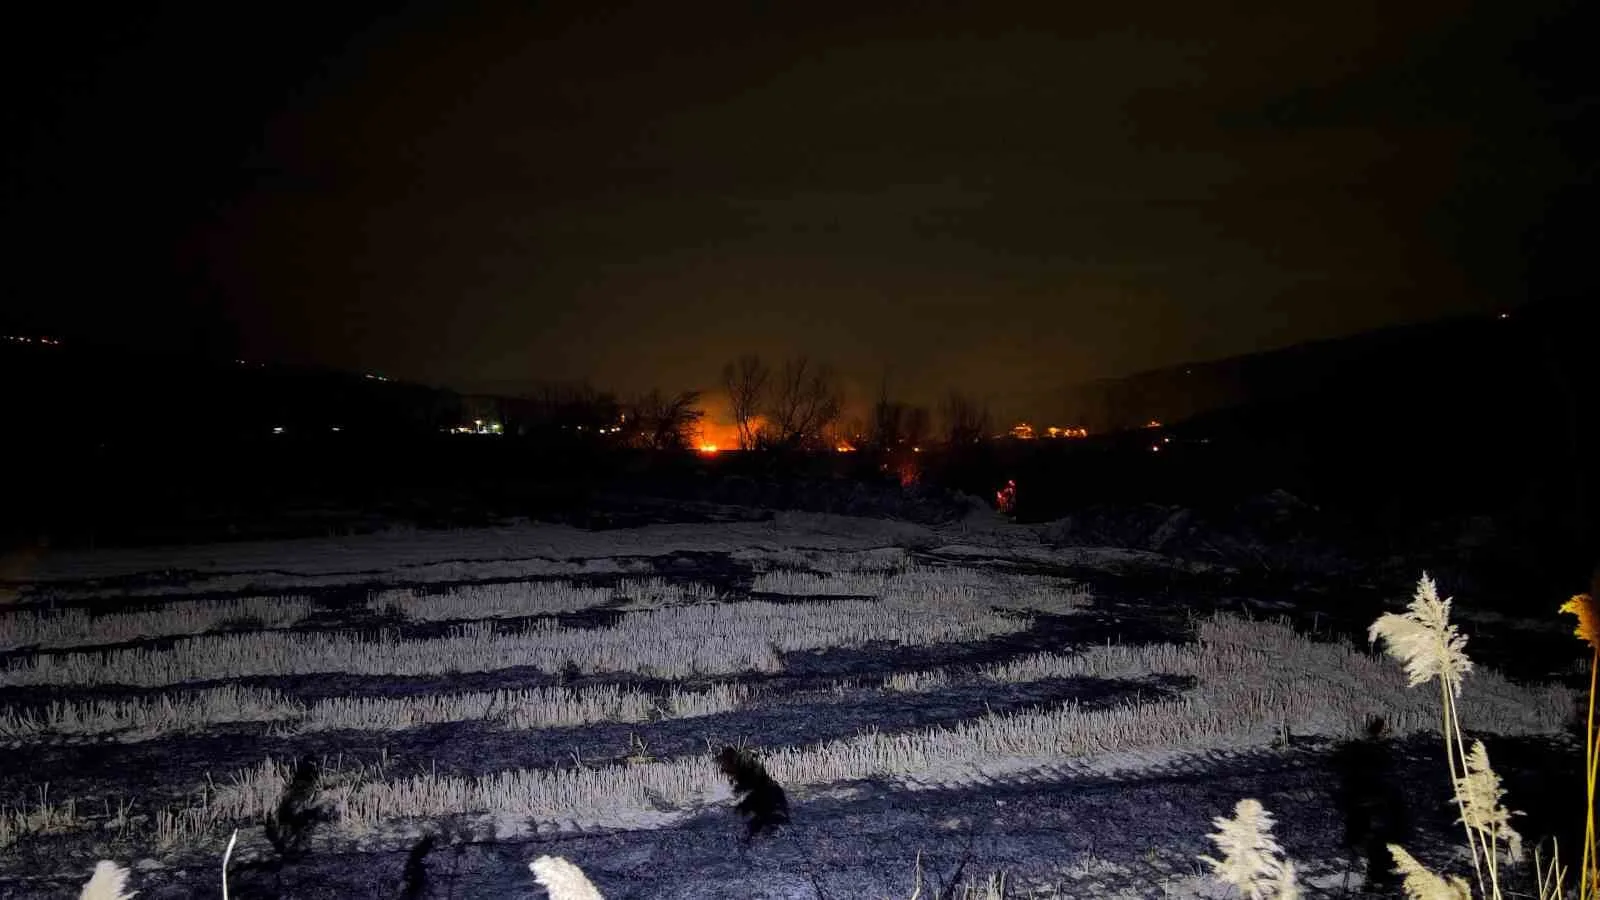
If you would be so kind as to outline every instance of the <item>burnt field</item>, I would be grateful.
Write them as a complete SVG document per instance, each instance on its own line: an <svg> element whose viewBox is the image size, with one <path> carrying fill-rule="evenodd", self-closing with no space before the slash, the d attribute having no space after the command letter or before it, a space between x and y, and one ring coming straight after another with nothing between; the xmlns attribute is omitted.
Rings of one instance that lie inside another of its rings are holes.
<svg viewBox="0 0 1600 900"><path fill-rule="evenodd" d="M1410 586L1299 572L1293 577L1129 547L1063 545L1035 527L976 512L941 525L770 511L759 519L599 529L528 525L142 549L57 551L35 557L0 619L0 735L6 741L4 895L73 896L98 858L129 865L140 896L195 896L216 884L227 837L239 831L229 870L232 897L538 896L526 863L550 854L578 863L607 897L906 897L922 882L985 897L1002 875L1007 897L1221 896L1194 860L1209 850L1210 822L1248 795L1268 806L1312 896L1336 896L1363 883L1364 857L1344 844L1350 747L1369 747L1404 789L1408 848L1447 869L1458 837L1436 735L1437 698L1366 647L1365 625L1404 604ZM1478 665L1462 698L1464 728L1489 741L1530 841L1572 829L1571 784L1582 783L1571 738L1580 646L1554 615L1511 621L1466 597L1456 607ZM721 746L749 747L787 794L791 822L751 841L713 757ZM1361 740L1373 715L1388 723L1379 744Z"/></svg>

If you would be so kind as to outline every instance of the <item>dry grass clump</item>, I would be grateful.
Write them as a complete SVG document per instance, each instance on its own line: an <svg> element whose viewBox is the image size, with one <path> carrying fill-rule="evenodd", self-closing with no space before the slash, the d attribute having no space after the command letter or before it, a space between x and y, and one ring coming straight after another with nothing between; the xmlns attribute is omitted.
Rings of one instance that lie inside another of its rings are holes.
<svg viewBox="0 0 1600 900"><path fill-rule="evenodd" d="M0 651L27 647L60 648L119 643L168 636L199 634L245 622L255 629L286 628L303 620L314 612L314 602L305 596L258 596L219 601L180 601L143 611L94 615L80 609L53 611L16 611L0 614Z"/></svg>
<svg viewBox="0 0 1600 900"><path fill-rule="evenodd" d="M518 770L463 777L426 774L393 780L332 779L320 788L320 796L336 810L342 827L360 833L388 819L479 813L495 813L545 821L585 821L617 824L637 820L639 815L692 808L721 790L719 777L702 759L689 758L598 768ZM812 749L784 751L769 761L768 770L782 783L825 783L847 777L885 774L926 759L949 741L944 731L935 728L922 737L869 735ZM292 775L292 766L270 759L209 789L196 807L173 814L175 819L210 827L219 823L260 821L270 813ZM902 747L914 746L922 755L911 757ZM954 745L948 745L945 754L961 751Z"/></svg>
<svg viewBox="0 0 1600 900"><path fill-rule="evenodd" d="M540 620L521 630L499 633L486 623L463 624L441 639L401 640L388 633L369 638L341 633L284 634L272 633L191 638L162 651L139 648L98 653L42 654L0 668L0 685L89 684L159 685L254 676L304 675L334 672L358 675L419 675L466 671L486 671L525 666L556 673L573 666L584 672L636 673L672 678L780 670L781 653L870 643L929 644L971 640L1028 629L1027 618L997 614L980 606L945 603L900 604L866 601L698 605L629 613L609 628L566 628Z"/></svg>
<svg viewBox="0 0 1600 900"><path fill-rule="evenodd" d="M460 721L487 721L512 730L578 726L604 722L642 722L665 718L690 718L735 710L750 698L750 689L739 685L715 685L703 691L671 689L660 698L646 692L607 684L574 688L557 687L394 698L340 697L313 703L293 729L298 732L345 729L356 730L396 730Z"/></svg>
<svg viewBox="0 0 1600 900"><path fill-rule="evenodd" d="M61 833L82 828L85 822L79 818L75 799L70 798L60 803L52 803L49 798L49 783L38 788L38 801L32 805L18 808L0 807L0 850L8 847L24 836Z"/></svg>
<svg viewBox="0 0 1600 900"><path fill-rule="evenodd" d="M824 575L808 572L762 572L749 589L788 596L857 596L880 597L890 605L931 605L1045 613L1065 615L1087 607L1093 597L1073 582L1051 577L955 567L928 567L908 564L896 570L842 570Z"/></svg>
<svg viewBox="0 0 1600 900"><path fill-rule="evenodd" d="M170 734L198 732L219 723L278 722L290 734L334 730L398 730L452 722L486 721L505 728L524 729L577 726L602 722L642 722L662 718L691 718L740 709L753 694L746 685L716 684L703 690L670 689L662 696L612 685L390 697L334 697L307 705L270 689L231 685L175 694L125 699L60 700L38 708L0 711L0 736L18 743L60 737L110 737L126 742L149 740Z"/></svg>
<svg viewBox="0 0 1600 900"><path fill-rule="evenodd" d="M882 690L899 693L912 693L922 691L937 690L948 685L950 681L949 673L942 669L925 670L893 673L882 681Z"/></svg>
<svg viewBox="0 0 1600 900"><path fill-rule="evenodd" d="M989 680L1007 683L1023 683L1055 678L1077 678L1088 677L1110 679L1136 678L1152 674L1196 674L1202 663L1201 652L1197 646L1169 644L1132 645L1109 644L1093 647L1076 654L1045 652L1033 654L986 666L979 670L979 676Z"/></svg>
<svg viewBox="0 0 1600 900"><path fill-rule="evenodd" d="M558 687L390 698L384 697L337 697L314 703L293 729L297 732L336 730L399 730L444 723L487 720L515 729L576 726L604 722L641 722L650 719L656 708L650 695L609 684L580 689Z"/></svg>
<svg viewBox="0 0 1600 900"><path fill-rule="evenodd" d="M1217 712L1186 701L1085 712L1070 704L1045 712L986 716L953 726L893 734L868 733L807 747L778 749L763 759L769 774L785 786L823 785L868 778L939 777L970 770L987 760L1008 757L1046 760L1149 747L1202 748L1224 744L1238 727ZM476 776L419 775L395 780L368 780L362 772L330 773L319 791L347 832L362 833L389 819L487 813L558 823L571 821L617 826L697 808L723 789L712 768L700 758L680 758L590 769L513 770ZM173 838L213 828L220 823L260 821L269 814L292 775L292 766L271 759L208 790L197 807L167 812L164 827Z"/></svg>
<svg viewBox="0 0 1600 900"><path fill-rule="evenodd" d="M889 578L881 592L885 600L904 602L925 602L983 604L997 609L1058 614L1067 614L1084 608L1092 602L1092 595L1070 580L1049 576L992 571L963 567L937 567L913 566Z"/></svg>
<svg viewBox="0 0 1600 900"><path fill-rule="evenodd" d="M1408 690L1406 678L1391 666L1343 641L1320 642L1299 635L1286 622L1249 620L1231 616L1215 616L1199 622L1195 645L1096 646L1076 654L1039 653L982 668L979 676L1007 683L1082 676L1125 680L1154 674L1193 677L1198 683L1190 695L1221 708L1241 706L1252 711L1252 716L1299 734L1346 738L1359 736L1369 716L1382 715L1393 733L1406 735L1439 728L1436 705ZM1485 670L1464 689L1471 704L1464 712L1468 723L1483 730L1504 733L1552 733L1562 728L1574 694L1560 685L1519 686L1493 671Z"/></svg>
<svg viewBox="0 0 1600 900"><path fill-rule="evenodd" d="M225 685L193 692L126 699L56 700L36 709L0 709L0 737L18 741L36 740L48 736L87 736L116 734L121 740L136 741L179 732L198 731L218 723L276 721L299 718L305 709L274 690L235 685Z"/></svg>
<svg viewBox="0 0 1600 900"><path fill-rule="evenodd" d="M412 589L376 591L369 594L366 608L380 614L397 614L413 621L456 621L543 616L580 611L605 605L611 601L611 594L604 590L550 581L455 587L445 592L432 594Z"/></svg>
<svg viewBox="0 0 1600 900"><path fill-rule="evenodd" d="M1066 614L1089 605L1093 597L1072 581L1054 577L991 571L960 567L931 567L908 564L892 569L842 569L827 574L782 570L763 572L754 579L751 590L793 596L880 596L886 601L901 604L932 603L942 605L984 606L996 609Z"/></svg>
<svg viewBox="0 0 1600 900"><path fill-rule="evenodd" d="M710 686L703 690L680 690L672 687L662 699L661 704L665 716L669 718L693 718L732 712L748 704L756 692L749 686L736 683L719 683Z"/></svg>
<svg viewBox="0 0 1600 900"><path fill-rule="evenodd" d="M1232 672L1233 690L1276 712L1296 733L1346 737L1359 736L1368 715L1383 715L1391 733L1403 736L1439 728L1438 708L1408 689L1407 679L1384 661L1343 641L1314 642L1298 635L1286 623L1243 620L1232 617L1215 617L1200 624L1199 635L1203 665L1213 673ZM1465 711L1467 722L1477 729L1498 733L1555 733L1563 729L1574 694L1561 685L1518 686L1495 671L1483 670L1464 688L1471 707ZM1195 673L1208 682L1213 678L1203 671Z"/></svg>
<svg viewBox="0 0 1600 900"><path fill-rule="evenodd" d="M784 570L759 573L752 581L751 592L779 594L789 596L877 596L883 589L887 579L884 574L875 572L843 572L836 574L821 574Z"/></svg>
<svg viewBox="0 0 1600 900"><path fill-rule="evenodd" d="M640 579L624 579L616 585L615 594L625 601L622 610L639 610L715 601L719 595L718 591L710 585L696 582L675 582L655 577Z"/></svg>
<svg viewBox="0 0 1600 900"><path fill-rule="evenodd" d="M885 547L875 549L855 551L780 549L741 549L728 554L731 560L748 563L760 573L777 569L808 570L830 574L865 573L894 573L912 565L911 553L900 547Z"/></svg>

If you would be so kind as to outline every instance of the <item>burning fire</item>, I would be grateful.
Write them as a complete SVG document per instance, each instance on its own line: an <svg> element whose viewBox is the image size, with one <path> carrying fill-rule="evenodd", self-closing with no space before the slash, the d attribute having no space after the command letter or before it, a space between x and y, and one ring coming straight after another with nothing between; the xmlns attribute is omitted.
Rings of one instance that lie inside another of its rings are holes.
<svg viewBox="0 0 1600 900"><path fill-rule="evenodd" d="M699 422L696 438L697 449L705 453L734 450L741 447L741 435L736 423L729 421L725 421L722 417L709 414Z"/></svg>

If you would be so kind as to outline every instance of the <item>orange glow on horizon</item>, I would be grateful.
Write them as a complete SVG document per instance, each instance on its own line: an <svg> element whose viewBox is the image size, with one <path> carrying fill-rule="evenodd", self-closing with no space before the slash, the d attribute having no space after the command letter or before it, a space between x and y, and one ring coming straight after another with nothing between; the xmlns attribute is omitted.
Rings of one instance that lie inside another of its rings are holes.
<svg viewBox="0 0 1600 900"><path fill-rule="evenodd" d="M697 448L698 452L707 455L712 455L719 452L719 445L707 443L702 443Z"/></svg>
<svg viewBox="0 0 1600 900"><path fill-rule="evenodd" d="M1080 426L1058 427L1053 426L1046 428L1046 433L1049 438L1083 438L1088 436L1087 428Z"/></svg>

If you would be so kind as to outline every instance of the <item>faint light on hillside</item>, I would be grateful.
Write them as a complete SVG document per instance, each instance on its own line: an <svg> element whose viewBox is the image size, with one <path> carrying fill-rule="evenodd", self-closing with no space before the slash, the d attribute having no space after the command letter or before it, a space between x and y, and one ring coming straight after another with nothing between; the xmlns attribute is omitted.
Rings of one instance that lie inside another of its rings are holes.
<svg viewBox="0 0 1600 900"><path fill-rule="evenodd" d="M1163 422L1153 419L1145 423L1144 427L1152 429L1163 427Z"/></svg>

